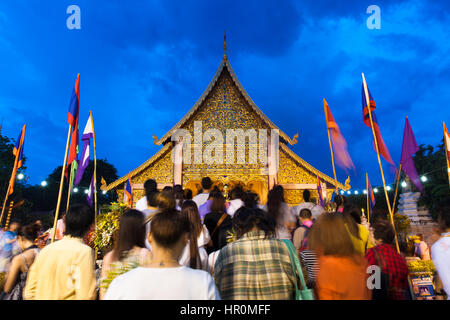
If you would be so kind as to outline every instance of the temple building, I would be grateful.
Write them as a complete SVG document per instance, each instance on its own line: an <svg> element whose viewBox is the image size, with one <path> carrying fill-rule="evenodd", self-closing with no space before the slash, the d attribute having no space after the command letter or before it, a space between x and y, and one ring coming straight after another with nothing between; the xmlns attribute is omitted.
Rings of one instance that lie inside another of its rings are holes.
<svg viewBox="0 0 450 320"><path fill-rule="evenodd" d="M329 200L335 189L349 190L350 186L341 184L313 167L291 150L289 146L297 143L298 134L291 138L278 128L256 105L249 96L237 78L226 55L226 40L224 46L225 52L218 69L208 86L196 103L178 123L160 139L153 135L154 143L161 146L160 150L137 168L131 171L131 177L134 203L144 195L143 183L149 178L157 181L159 190L165 186L179 184L192 190L194 195L200 190L202 177L208 176L226 194L236 185L240 185L246 190L251 190L259 195L261 203L266 203L268 191L276 184L284 186L286 203L297 204L303 201L302 196L303 189L311 189L311 195L317 199L317 177L321 181L322 189ZM106 190L115 190L121 200L123 196L123 189L129 175L127 175L101 189Z"/></svg>

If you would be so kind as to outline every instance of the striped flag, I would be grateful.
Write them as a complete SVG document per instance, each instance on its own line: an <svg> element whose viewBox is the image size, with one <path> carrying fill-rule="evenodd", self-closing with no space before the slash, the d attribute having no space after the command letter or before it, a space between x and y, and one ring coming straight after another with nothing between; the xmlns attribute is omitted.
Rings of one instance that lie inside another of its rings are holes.
<svg viewBox="0 0 450 320"><path fill-rule="evenodd" d="M78 140L79 134L78 129L79 111L80 93L79 88L80 78L80 74L78 74L72 94L70 102L68 114L67 118L67 122L72 126L72 133L70 145L66 171L65 173L67 178L67 170L70 164L75 160L77 160L78 150Z"/></svg>
<svg viewBox="0 0 450 320"><path fill-rule="evenodd" d="M23 161L23 156L24 142L26 125L24 125L20 134L13 149L13 155L15 156L15 160L12 174L10 180L10 187L9 191L8 196L12 194L14 190L14 186L16 174L17 174L17 170L22 167Z"/></svg>
<svg viewBox="0 0 450 320"><path fill-rule="evenodd" d="M369 106L370 104L370 111L372 119L373 128L378 146L379 154L388 162L395 167L395 165L391 157L387 147L382 137L380 129L378 123L377 118L374 111L376 109L376 105L374 100L366 83L363 77L362 94L363 121L366 126L371 127L369 111ZM367 102L367 98L365 88L367 88L369 104ZM374 145L375 148L375 142Z"/></svg>
<svg viewBox="0 0 450 320"><path fill-rule="evenodd" d="M347 145L346 141L341 133L338 125L334 118L328 105L325 99L323 99L324 104L326 121L327 125L327 128L330 132L330 136L333 147L333 150L336 157L336 161L338 165L342 168L347 169L355 169L354 165L350 156L347 149Z"/></svg>
<svg viewBox="0 0 450 320"><path fill-rule="evenodd" d="M450 183L450 136L445 124L445 122L443 122L444 137L444 141L445 151L447 163L447 169L449 180L449 185Z"/></svg>
<svg viewBox="0 0 450 320"><path fill-rule="evenodd" d="M131 177L130 173L129 173L125 188L124 187L124 191L123 202L126 203L131 209L133 202L132 188L131 181Z"/></svg>
<svg viewBox="0 0 450 320"><path fill-rule="evenodd" d="M324 196L323 198L323 193L319 177L317 177L317 187L319 202L322 207L325 207Z"/></svg>
<svg viewBox="0 0 450 320"><path fill-rule="evenodd" d="M93 136L93 123L92 119L91 114L90 114L82 136L83 146L83 150L81 158L79 162L79 167L74 183L75 187L76 186L81 182L83 175L86 169L89 164L90 156L90 140Z"/></svg>

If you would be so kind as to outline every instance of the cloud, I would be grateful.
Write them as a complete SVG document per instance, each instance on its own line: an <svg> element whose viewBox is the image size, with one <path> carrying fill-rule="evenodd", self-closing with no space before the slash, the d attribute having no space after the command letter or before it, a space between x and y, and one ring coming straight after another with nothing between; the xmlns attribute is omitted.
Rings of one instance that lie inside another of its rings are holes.
<svg viewBox="0 0 450 320"><path fill-rule="evenodd" d="M450 54L449 4L443 1L406 0L377 2L381 9L382 30L370 30L366 28L367 8L372 1L212 1L141 1L125 4L120 0L98 1L78 0L82 16L82 30L69 31L65 24L67 3L29 3L17 2L0 5L0 27L0 46L0 119L9 119L4 126L5 132L15 138L23 122L29 123L29 138L26 148L32 182L38 182L61 162L67 129L66 117L69 100L76 74L81 73L81 98L80 125L84 126L89 110L93 110L98 142L98 157L107 158L124 174L140 165L160 148L152 144L152 133L161 137L190 109L204 91L219 65L223 52L223 31L227 30L228 56L239 79L251 97L269 118L290 136L299 131L299 143L292 148L302 157L320 170L332 175L323 111L322 98L326 99L349 145L349 150L357 167L357 173L351 176L353 186L364 186L364 173L368 171L373 184L380 183L377 161L372 146L370 130L361 121L361 72L365 73L371 91L377 104L377 114L383 135L394 159L399 161L404 119L408 115L418 143L438 144L441 138L440 123L450 114L445 104L448 99ZM338 178L343 181L347 174L338 168Z"/></svg>

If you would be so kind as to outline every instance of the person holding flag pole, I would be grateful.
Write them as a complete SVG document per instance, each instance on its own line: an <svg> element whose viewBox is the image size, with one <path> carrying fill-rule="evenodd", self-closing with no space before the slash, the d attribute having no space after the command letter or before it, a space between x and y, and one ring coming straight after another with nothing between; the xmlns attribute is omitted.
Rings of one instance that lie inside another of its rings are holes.
<svg viewBox="0 0 450 320"><path fill-rule="evenodd" d="M323 99L325 116L327 128L328 137L331 156L333 172L335 181L335 191L338 195L338 190L337 185L338 185L335 166L334 155L334 151L336 154L336 159L338 165L346 170L352 168L354 169L354 165L350 156L347 150L347 144L337 124L325 99ZM335 147L333 151L333 146Z"/></svg>
<svg viewBox="0 0 450 320"><path fill-rule="evenodd" d="M450 184L450 136L445 124L445 122L443 122L444 140L445 152L446 156L447 170L449 182L449 186Z"/></svg>
<svg viewBox="0 0 450 320"><path fill-rule="evenodd" d="M14 190L14 186L16 174L18 169L22 167L23 161L23 157L24 141L25 135L26 125L24 125L20 134L13 149L13 154L15 157L15 159L11 176L8 186L3 205L2 210L0 217L0 226L1 226L8 198L12 194Z"/></svg>
<svg viewBox="0 0 450 320"><path fill-rule="evenodd" d="M380 148L383 158L386 159L391 165L395 166L392 160L388 150L382 138L381 133L379 129L376 117L372 110L376 108L376 105L368 89L364 74L362 72L363 88L362 86L363 110L363 119L364 123L372 129L373 136L374 140L374 144L380 169L388 210L392 226L393 226L395 235L395 242L397 251L400 253L396 231L393 217L393 213L391 207L389 198L386 187L385 179L381 162L380 155Z"/></svg>
<svg viewBox="0 0 450 320"><path fill-rule="evenodd" d="M61 201L62 190L63 188L66 164L68 154L70 138L73 129L74 131L78 124L79 102L79 92L80 74L78 74L72 94L68 113L67 120L69 127L67 139L64 159L62 167L61 177L56 209L55 210L55 214L51 242L53 243L55 238L56 232L56 228L59 212Z"/></svg>

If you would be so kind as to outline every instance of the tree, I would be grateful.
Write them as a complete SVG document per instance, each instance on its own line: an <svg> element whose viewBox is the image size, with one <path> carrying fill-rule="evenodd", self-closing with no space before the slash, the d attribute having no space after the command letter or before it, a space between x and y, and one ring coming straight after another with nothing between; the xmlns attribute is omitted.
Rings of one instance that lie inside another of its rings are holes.
<svg viewBox="0 0 450 320"><path fill-rule="evenodd" d="M23 197L34 204L33 205L32 209L36 211L44 211L55 210L57 202L62 166L58 166L49 175L46 180L48 184L45 188L39 185L29 186L23 190ZM97 159L97 196L99 205L113 201L117 198L114 192L110 192L104 195L100 190L100 182L102 176L107 181L112 182L118 178L117 169L105 159ZM85 192L89 187L93 173L94 165L93 161L90 162L84 173L77 192L72 192L70 203L87 203L87 196ZM60 213L65 210L65 205L67 202L68 184L67 179L64 179L64 184L62 192Z"/></svg>
<svg viewBox="0 0 450 320"><path fill-rule="evenodd" d="M427 177L427 181L423 183L423 187L424 191L419 200L419 205L424 205L429 211L434 220L436 219L440 208L446 206L450 205L449 183L448 178L444 142L443 141L438 145L437 150L430 145L420 145L419 150L414 156L414 160L418 173Z"/></svg>

